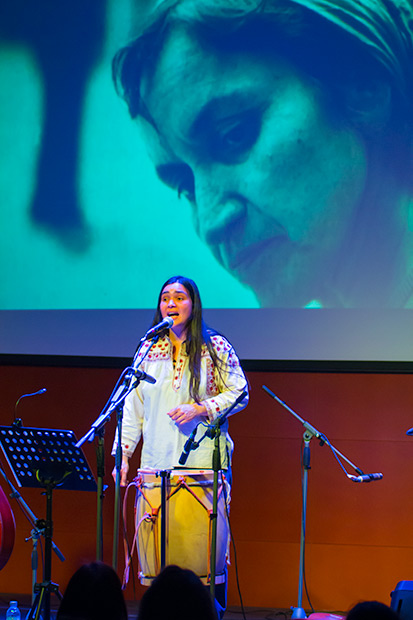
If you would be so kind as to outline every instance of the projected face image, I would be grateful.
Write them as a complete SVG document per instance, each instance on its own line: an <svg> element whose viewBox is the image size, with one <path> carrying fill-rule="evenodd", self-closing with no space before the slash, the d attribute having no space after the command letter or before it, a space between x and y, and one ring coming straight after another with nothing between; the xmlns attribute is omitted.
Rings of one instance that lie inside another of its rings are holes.
<svg viewBox="0 0 413 620"><path fill-rule="evenodd" d="M411 118L404 118L405 93L396 92L390 75L369 56L371 50L365 44L365 29L372 28L372 42L377 45L375 13L368 1L345 0L346 12L340 13L350 23L352 35L330 25L323 12L336 18L335 2L305 2L317 15L301 8L301 0L271 0L267 3L222 0L217 8L211 0L181 0L175 3L160 2L161 13L121 61L119 73L130 113L145 125L148 146L160 180L190 201L196 231L218 261L230 273L253 290L262 307L404 307L412 305L413 276L411 272L412 238L411 164L408 156L412 138ZM385 54L399 35L400 23L387 25L394 18L383 5L382 17L390 31ZM360 20L360 38L354 30L353 16ZM410 61L395 72L409 71Z"/></svg>
<svg viewBox="0 0 413 620"><path fill-rule="evenodd" d="M339 269L363 190L366 176L366 155L363 141L355 131L327 114L319 88L296 69L279 58L259 59L240 54L217 53L206 56L194 37L182 30L171 35L164 47L155 71L147 87L143 86L143 96L157 129L173 154L168 159L166 152L154 157L160 179L187 197L192 202L195 225L199 235L208 244L217 260L240 280L254 289L262 305L303 306L315 298L330 301L331 278Z"/></svg>

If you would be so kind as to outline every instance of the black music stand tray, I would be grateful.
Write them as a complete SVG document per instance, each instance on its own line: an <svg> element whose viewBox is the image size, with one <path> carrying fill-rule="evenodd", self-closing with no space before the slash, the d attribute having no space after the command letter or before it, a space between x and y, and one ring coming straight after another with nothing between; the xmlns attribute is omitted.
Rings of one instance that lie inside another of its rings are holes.
<svg viewBox="0 0 413 620"><path fill-rule="evenodd" d="M95 480L81 449L76 447L77 441L73 431L52 429L29 428L14 425L10 427L0 426L0 445L7 461L19 487L45 488L46 492L46 517L44 524L45 547L44 562L44 578L42 583L35 584L34 589L36 596L26 620L38 620L43 609L43 620L50 620L50 596L52 592L61 600L58 585L51 582L52 542L53 529L52 512L52 493L54 488L83 491L97 491L97 486Z"/></svg>

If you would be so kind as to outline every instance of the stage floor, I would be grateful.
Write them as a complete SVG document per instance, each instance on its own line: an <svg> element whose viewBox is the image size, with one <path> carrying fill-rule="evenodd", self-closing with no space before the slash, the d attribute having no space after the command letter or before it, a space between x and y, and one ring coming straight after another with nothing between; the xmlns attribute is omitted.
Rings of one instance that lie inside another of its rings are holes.
<svg viewBox="0 0 413 620"><path fill-rule="evenodd" d="M288 620L291 616L291 610L284 609L258 608L245 608L245 612L246 620ZM6 612L10 600L17 600L21 613L21 620L25 620L30 608L30 601L28 596L3 594L0 593L0 620L5 620ZM237 607L229 607L225 613L224 620L243 620L241 608ZM139 605L138 602L128 601L127 603L129 620L136 620ZM57 603L52 596L51 606L53 619L57 608Z"/></svg>
<svg viewBox="0 0 413 620"><path fill-rule="evenodd" d="M245 620L290 620L292 613L291 609L274 608L244 607ZM0 620L5 620L6 612L10 600L17 600L21 613L21 620L25 620L31 606L31 597L27 595L16 595L4 593L0 593ZM342 620L346 612L336 612L331 614L325 613L318 613L312 614L309 620ZM244 620L241 607L229 606L225 614L224 620ZM135 601L127 601L128 615L128 620L136 620L139 606L139 602ZM52 595L51 602L52 618L54 618L58 607L58 601L56 597ZM306 611L307 615L310 615L311 611Z"/></svg>

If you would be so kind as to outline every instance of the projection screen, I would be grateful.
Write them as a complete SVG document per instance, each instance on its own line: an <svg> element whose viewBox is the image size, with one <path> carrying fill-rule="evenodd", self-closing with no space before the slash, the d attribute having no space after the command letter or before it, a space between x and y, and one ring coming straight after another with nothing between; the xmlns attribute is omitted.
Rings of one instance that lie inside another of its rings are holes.
<svg viewBox="0 0 413 620"><path fill-rule="evenodd" d="M413 12L410 0L394 0L392 12L386 0L190 0L155 2L151 0L47 1L15 0L0 7L0 201L0 354L129 357L150 324L162 282L179 273L195 280L200 289L207 322L227 335L243 360L335 360L410 361L412 357L413 313L413 203L412 199L413 129ZM114 84L111 60L128 42L133 44L118 57Z"/></svg>

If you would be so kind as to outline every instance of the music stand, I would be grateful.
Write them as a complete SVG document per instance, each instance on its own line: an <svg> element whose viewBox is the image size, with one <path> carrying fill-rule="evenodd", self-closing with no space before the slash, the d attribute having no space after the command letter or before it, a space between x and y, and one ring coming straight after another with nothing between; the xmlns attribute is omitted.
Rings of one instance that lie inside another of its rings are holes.
<svg viewBox="0 0 413 620"><path fill-rule="evenodd" d="M30 428L14 425L10 427L0 426L0 445L12 472L19 487L44 488L46 492L46 518L44 523L45 549L43 582L35 584L34 589L36 596L26 620L38 620L42 609L44 620L50 620L50 596L52 592L61 598L57 584L51 582L52 544L53 527L52 514L52 494L54 488L83 491L97 491L97 486L95 480L81 449L76 447L76 438L73 431L53 429Z"/></svg>

